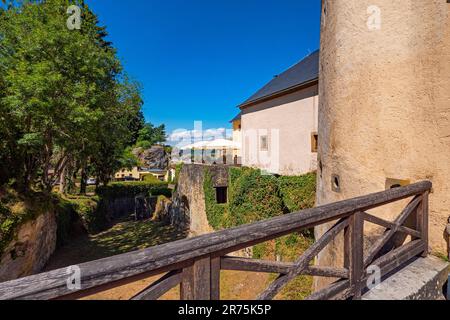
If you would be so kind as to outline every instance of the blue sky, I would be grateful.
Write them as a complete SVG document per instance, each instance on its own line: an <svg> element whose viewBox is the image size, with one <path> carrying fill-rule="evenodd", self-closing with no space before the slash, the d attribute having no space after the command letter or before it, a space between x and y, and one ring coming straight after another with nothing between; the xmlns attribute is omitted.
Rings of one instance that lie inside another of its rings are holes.
<svg viewBox="0 0 450 320"><path fill-rule="evenodd" d="M320 0L131 0L127 1L113 0L88 0L89 4L98 15L102 24L107 26L109 35L129 75L142 83L144 90L144 112L147 120L155 124L165 123L169 133L178 128L192 129L196 120L202 120L204 128L227 128L231 119L238 113L237 105L245 100L268 81L319 47L320 23Z"/></svg>

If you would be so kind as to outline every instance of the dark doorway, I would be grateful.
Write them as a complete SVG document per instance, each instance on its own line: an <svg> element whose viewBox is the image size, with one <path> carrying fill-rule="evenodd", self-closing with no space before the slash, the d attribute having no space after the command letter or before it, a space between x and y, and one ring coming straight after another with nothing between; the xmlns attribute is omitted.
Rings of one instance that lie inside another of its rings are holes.
<svg viewBox="0 0 450 320"><path fill-rule="evenodd" d="M227 191L227 187L216 187L216 200L218 204L226 204L228 201Z"/></svg>

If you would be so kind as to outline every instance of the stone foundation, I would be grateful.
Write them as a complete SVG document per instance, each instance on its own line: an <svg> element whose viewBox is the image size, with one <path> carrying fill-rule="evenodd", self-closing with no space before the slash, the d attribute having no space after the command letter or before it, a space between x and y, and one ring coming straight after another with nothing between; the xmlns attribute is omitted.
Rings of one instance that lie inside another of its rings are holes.
<svg viewBox="0 0 450 320"><path fill-rule="evenodd" d="M444 288L449 276L449 264L438 258L431 256L427 258L419 258L384 281L377 287L368 292L363 296L363 300L445 300Z"/></svg>

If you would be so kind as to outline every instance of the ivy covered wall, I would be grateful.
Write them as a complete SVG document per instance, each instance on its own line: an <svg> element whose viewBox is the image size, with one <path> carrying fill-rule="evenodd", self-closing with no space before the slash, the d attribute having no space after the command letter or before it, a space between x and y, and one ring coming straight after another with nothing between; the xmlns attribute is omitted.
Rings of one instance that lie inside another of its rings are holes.
<svg viewBox="0 0 450 320"><path fill-rule="evenodd" d="M208 168L209 167L205 167L204 191L205 197L206 212L210 225L216 230L224 229L267 219L289 213L314 207L315 203L316 178L316 174L312 173L300 176L281 176L263 175L260 170L249 168L230 168L228 182L228 204L217 204L216 197L216 191L213 184L213 180Z"/></svg>

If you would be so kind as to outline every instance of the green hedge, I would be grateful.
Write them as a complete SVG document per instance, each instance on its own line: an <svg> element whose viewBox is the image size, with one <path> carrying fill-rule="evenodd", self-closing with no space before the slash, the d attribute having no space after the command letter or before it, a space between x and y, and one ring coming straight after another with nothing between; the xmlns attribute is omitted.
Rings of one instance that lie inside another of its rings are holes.
<svg viewBox="0 0 450 320"><path fill-rule="evenodd" d="M143 193L155 196L162 195L170 196L171 192L166 182L156 181L158 182L148 182L144 181L142 182L120 182L112 183L106 186L102 186L97 189L97 194L99 197L104 199L109 198L134 197L138 195Z"/></svg>

